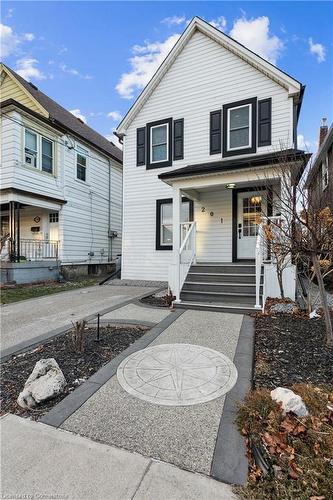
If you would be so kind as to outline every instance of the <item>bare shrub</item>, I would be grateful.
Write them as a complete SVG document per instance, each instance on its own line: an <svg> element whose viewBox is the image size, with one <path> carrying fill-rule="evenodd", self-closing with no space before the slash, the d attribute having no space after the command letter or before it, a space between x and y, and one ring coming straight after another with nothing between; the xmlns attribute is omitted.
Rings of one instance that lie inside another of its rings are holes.
<svg viewBox="0 0 333 500"><path fill-rule="evenodd" d="M73 326L72 335L72 340L74 351L78 353L82 353L84 350L84 333L87 323L84 319L80 321L72 322Z"/></svg>

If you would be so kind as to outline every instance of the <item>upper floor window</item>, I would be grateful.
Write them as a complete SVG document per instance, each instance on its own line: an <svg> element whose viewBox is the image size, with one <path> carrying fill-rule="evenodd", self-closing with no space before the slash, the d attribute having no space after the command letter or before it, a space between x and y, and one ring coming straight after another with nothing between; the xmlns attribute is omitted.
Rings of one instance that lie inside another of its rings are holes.
<svg viewBox="0 0 333 500"><path fill-rule="evenodd" d="M172 164L172 118L169 119L161 120L147 124L147 168L157 168L169 166Z"/></svg>
<svg viewBox="0 0 333 500"><path fill-rule="evenodd" d="M257 136L256 132L257 100L256 98L253 98L228 104L223 106L223 156L231 156L252 153L256 152L256 146Z"/></svg>
<svg viewBox="0 0 333 500"><path fill-rule="evenodd" d="M168 160L168 123L152 127L151 128L151 132L150 137L151 141L150 148L150 153L151 163L166 161Z"/></svg>
<svg viewBox="0 0 333 500"><path fill-rule="evenodd" d="M87 176L87 165L88 151L80 147L77 147L76 160L76 178L79 180L86 182Z"/></svg>
<svg viewBox="0 0 333 500"><path fill-rule="evenodd" d="M251 147L251 104L246 105L228 109L228 150L234 150L246 148Z"/></svg>
<svg viewBox="0 0 333 500"><path fill-rule="evenodd" d="M25 165L30 166L50 174L53 174L54 166L54 142L51 140L29 129L25 129L24 159Z"/></svg>
<svg viewBox="0 0 333 500"><path fill-rule="evenodd" d="M325 190L328 186L328 174L329 176L328 169L328 158L326 155L326 157L322 163L322 189Z"/></svg>

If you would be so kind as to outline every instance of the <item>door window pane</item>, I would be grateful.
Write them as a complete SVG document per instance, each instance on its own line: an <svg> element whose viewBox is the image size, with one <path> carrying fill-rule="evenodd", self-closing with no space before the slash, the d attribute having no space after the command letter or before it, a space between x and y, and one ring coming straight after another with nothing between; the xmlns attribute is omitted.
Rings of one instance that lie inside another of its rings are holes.
<svg viewBox="0 0 333 500"><path fill-rule="evenodd" d="M243 236L257 236L258 234L259 226L261 222L262 208L262 197L256 195L249 197L243 198L243 220L242 222Z"/></svg>
<svg viewBox="0 0 333 500"><path fill-rule="evenodd" d="M48 140L49 139L42 138L42 170L44 171L52 174L53 170L53 145L52 141Z"/></svg>

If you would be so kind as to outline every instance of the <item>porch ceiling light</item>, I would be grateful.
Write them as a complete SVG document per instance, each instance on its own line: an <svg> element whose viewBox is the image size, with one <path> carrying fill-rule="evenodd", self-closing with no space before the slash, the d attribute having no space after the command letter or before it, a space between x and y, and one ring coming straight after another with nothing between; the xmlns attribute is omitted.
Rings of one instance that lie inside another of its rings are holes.
<svg viewBox="0 0 333 500"><path fill-rule="evenodd" d="M236 185L235 183L228 183L230 184L226 184L226 189L233 189L237 186Z"/></svg>

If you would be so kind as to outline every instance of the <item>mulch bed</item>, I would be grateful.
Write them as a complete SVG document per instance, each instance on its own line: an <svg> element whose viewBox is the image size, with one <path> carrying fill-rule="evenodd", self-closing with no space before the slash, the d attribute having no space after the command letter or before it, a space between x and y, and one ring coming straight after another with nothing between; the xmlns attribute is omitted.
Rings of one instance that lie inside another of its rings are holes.
<svg viewBox="0 0 333 500"><path fill-rule="evenodd" d="M333 351L325 346L325 326L322 318L310 320L300 315L278 314L274 316L258 315L255 321L256 334L255 339L255 364L254 383L256 388L261 387L273 389L279 386L288 386L301 382L317 385L333 384L333 365L332 361Z"/></svg>
<svg viewBox="0 0 333 500"><path fill-rule="evenodd" d="M157 307L162 307L166 308L170 307L170 301L168 296L162 296L150 295L150 296L142 298L139 300L144 304L146 304Z"/></svg>
<svg viewBox="0 0 333 500"><path fill-rule="evenodd" d="M43 343L32 351L16 355L1 365L1 410L0 415L8 412L36 420L46 413L54 406L94 373L102 366L111 360L147 332L149 328L142 326L108 326L100 328L100 342L95 342L96 334L96 327L90 327L86 329L84 339L84 352L78 353L74 351L70 332ZM16 402L19 392L21 392L28 377L31 373L35 365L42 358L55 358L67 381L67 385L63 394L38 406L35 410L23 410Z"/></svg>

